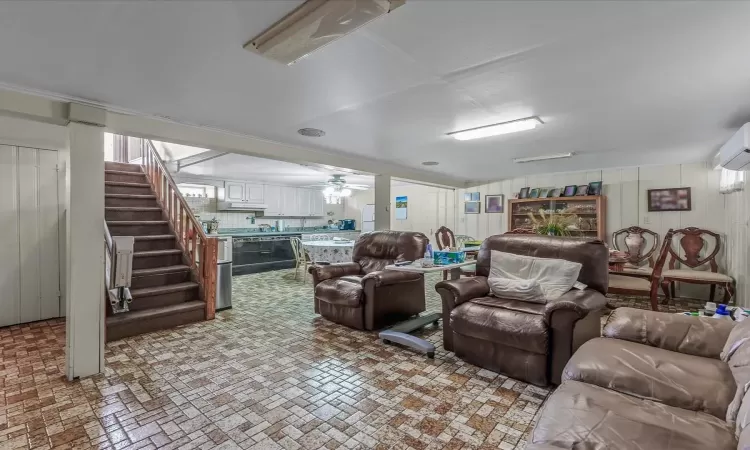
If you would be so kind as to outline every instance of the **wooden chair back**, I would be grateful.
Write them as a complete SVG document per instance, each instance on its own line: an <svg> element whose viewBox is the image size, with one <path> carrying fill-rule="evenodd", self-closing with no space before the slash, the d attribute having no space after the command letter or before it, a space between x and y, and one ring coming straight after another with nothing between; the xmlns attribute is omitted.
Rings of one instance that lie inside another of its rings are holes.
<svg viewBox="0 0 750 450"><path fill-rule="evenodd" d="M718 272L718 265L716 258L721 248L721 239L719 234L711 231L694 227L688 227L675 230L673 238L665 241L670 256L668 266L670 270L675 269L677 263L694 269L708 263L712 272ZM706 248L711 249L711 241L713 241L713 250L709 252L706 256L701 257L701 252ZM684 253L684 255L679 252L673 244L673 240L677 242Z"/></svg>
<svg viewBox="0 0 750 450"><path fill-rule="evenodd" d="M614 232L612 236L612 245L615 250L622 251L628 253L628 262L634 266L640 266L643 261L648 260L649 266L653 267L654 263L653 255L659 248L659 235L651 230L635 226L631 226ZM650 245L646 236L651 236L651 241ZM620 241L625 246L621 248ZM626 235L621 239L619 238L623 235ZM643 251L647 248L647 251Z"/></svg>
<svg viewBox="0 0 750 450"><path fill-rule="evenodd" d="M307 257L304 248L303 248L301 239L297 237L291 237L290 240L295 258L297 262L302 263L307 262Z"/></svg>
<svg viewBox="0 0 750 450"><path fill-rule="evenodd" d="M436 243L438 247L438 251L448 247L457 247L456 240L454 233L448 228L442 225L435 233Z"/></svg>

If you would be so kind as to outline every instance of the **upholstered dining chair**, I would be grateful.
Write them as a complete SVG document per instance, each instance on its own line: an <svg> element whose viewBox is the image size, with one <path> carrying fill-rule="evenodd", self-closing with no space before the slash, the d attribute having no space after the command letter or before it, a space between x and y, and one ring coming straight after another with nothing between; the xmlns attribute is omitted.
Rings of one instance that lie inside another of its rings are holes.
<svg viewBox="0 0 750 450"><path fill-rule="evenodd" d="M728 303L734 295L734 279L728 275L719 272L718 268L717 257L721 249L721 236L713 231L693 227L674 230L674 237L668 240L665 238L664 246L668 254L668 263L661 274L662 279L661 284L665 297L665 302L675 297L674 283L679 282L693 284L710 284L710 300L714 301L716 286L718 285L724 288L724 303ZM675 249L675 243L679 245L679 249ZM670 293L670 284L672 288Z"/></svg>
<svg viewBox="0 0 750 450"><path fill-rule="evenodd" d="M468 237L460 244L457 243L457 239L452 230L442 225L435 233L435 237L438 250L442 250L451 247L457 247L462 246L464 242L472 239ZM474 276L476 271L476 265L469 265L460 267L462 277L463 276ZM443 280L447 280L448 275L448 271L443 271Z"/></svg>
<svg viewBox="0 0 750 450"><path fill-rule="evenodd" d="M632 226L615 231L612 236L612 246L615 250L628 253L628 261L622 271L617 274L641 277L651 280L654 265L655 255L659 247L659 243L660 239L658 234L651 230L636 226Z"/></svg>

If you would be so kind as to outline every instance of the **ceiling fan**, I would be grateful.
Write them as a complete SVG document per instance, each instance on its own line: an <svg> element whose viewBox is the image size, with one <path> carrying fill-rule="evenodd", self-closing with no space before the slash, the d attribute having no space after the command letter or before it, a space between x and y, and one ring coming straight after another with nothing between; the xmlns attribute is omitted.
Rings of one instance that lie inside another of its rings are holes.
<svg viewBox="0 0 750 450"><path fill-rule="evenodd" d="M341 193L346 190L366 190L370 188L365 185L351 184L347 183L343 175L333 175L327 182L313 185L306 186L304 187L317 188L323 188L327 191Z"/></svg>

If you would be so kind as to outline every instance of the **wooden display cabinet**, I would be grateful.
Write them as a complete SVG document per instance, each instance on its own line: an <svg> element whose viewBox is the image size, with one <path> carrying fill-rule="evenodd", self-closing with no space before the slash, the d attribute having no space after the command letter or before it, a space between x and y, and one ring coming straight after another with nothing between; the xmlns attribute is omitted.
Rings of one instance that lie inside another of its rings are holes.
<svg viewBox="0 0 750 450"><path fill-rule="evenodd" d="M606 196L583 196L542 198L508 199L508 231L516 229L529 229L534 225L527 213L532 212L538 218L540 209L544 210L545 214L563 214L576 215L578 219L578 230L571 230L571 235L581 237L595 237L606 242Z"/></svg>

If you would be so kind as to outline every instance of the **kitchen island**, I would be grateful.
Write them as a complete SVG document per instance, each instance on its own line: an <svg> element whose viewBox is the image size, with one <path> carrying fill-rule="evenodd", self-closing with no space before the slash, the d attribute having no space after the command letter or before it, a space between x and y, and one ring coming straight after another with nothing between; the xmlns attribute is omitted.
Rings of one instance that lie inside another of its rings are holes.
<svg viewBox="0 0 750 450"><path fill-rule="evenodd" d="M356 239L361 231L343 230L317 230L307 230L278 232L272 231L228 230L218 233L224 236L231 235L233 239L232 260L233 264L232 275L239 275L291 268L295 267L295 258L291 243L291 238L295 237L303 239L303 235L310 234L324 234L347 239Z"/></svg>

